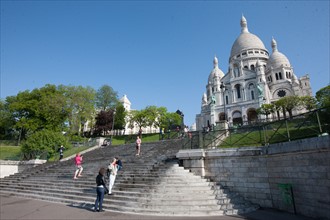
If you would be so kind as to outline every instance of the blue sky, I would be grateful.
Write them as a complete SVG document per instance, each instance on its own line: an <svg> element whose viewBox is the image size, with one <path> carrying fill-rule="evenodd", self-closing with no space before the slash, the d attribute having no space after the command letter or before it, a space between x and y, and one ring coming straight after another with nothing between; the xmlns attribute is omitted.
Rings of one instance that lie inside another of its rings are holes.
<svg viewBox="0 0 330 220"><path fill-rule="evenodd" d="M329 62L329 1L124 1L78 1L5 1L1 0L1 98L16 94L21 91L42 87L46 84L91 86L96 90L106 83L119 93L119 98L126 94L131 101L133 109L142 109L149 105L164 106L173 112L179 109L184 113L187 126L194 123L196 114L200 113L201 100L209 74L213 67L214 54L218 57L220 69L226 73L228 69L228 63L231 47L240 33L240 21L242 14L247 18L249 31L261 39L270 53L272 36L277 42L279 51L286 55L299 78L309 72L313 93L330 83Z"/></svg>

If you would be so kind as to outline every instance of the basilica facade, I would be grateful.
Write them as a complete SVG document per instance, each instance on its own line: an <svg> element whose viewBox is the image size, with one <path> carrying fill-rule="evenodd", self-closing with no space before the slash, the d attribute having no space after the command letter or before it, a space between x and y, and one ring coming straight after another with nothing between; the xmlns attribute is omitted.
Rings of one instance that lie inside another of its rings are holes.
<svg viewBox="0 0 330 220"><path fill-rule="evenodd" d="M243 15L240 22L241 28L241 33L235 41L231 49L228 72L225 74L218 66L218 59L214 56L213 65L213 69L209 75L206 87L206 92L203 94L201 106L201 113L196 116L196 129L200 130L205 127L209 127L225 121L230 125L243 125L253 123L263 116L258 116L256 110L263 104L272 103L283 97L296 95L299 96L312 96L309 74L298 78L295 73L293 68L286 56L278 50L277 42L273 38L271 41L272 52L270 55L259 37L249 32L247 22ZM304 110L296 110L295 114L299 113Z"/></svg>

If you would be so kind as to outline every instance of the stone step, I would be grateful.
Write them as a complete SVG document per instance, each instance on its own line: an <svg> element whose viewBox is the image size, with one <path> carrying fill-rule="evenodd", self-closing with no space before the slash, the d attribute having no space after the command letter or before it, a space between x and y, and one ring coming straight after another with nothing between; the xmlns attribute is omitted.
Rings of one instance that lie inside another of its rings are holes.
<svg viewBox="0 0 330 220"><path fill-rule="evenodd" d="M192 194L185 194L186 189L181 190L171 189L160 189L146 190L140 187L141 188L135 188L130 191L133 196L133 192L138 193L144 193L146 198L153 198L152 194L156 194L158 198L167 198L175 200L177 195L186 195L186 197L191 199L196 198L199 196L205 198L207 197L215 199L215 195L210 192L203 189L199 189L197 188L194 190L195 194L191 195ZM84 193L93 193L94 195L95 190L95 186L86 185L82 186L82 185L77 186L73 185L67 185L59 187L58 186L45 183L44 182L42 186L41 183L38 187L39 191L58 192L67 192L72 194L77 193L75 194ZM20 190L32 190L35 188L35 184L22 183L18 183L15 185L7 185L1 184L1 190L13 190L11 189ZM118 187L114 186L113 192L120 196L119 192L122 192L120 186ZM163 193L166 192L166 194Z"/></svg>
<svg viewBox="0 0 330 220"><path fill-rule="evenodd" d="M199 186L207 186L214 187L214 183L208 182L202 179L196 179L189 177L185 179L180 178L176 177L151 178L141 177L135 177L131 178L129 177L117 176L115 184L121 184L119 183L127 184L139 184L162 185L175 185L179 186L183 185L188 186L186 185ZM24 179L24 181L38 182L49 181L47 182L54 181L61 181L64 183L83 183L95 185L95 176L89 177L84 176L75 180L72 179L72 175L64 175L62 176L40 176L32 177ZM8 179L0 181L0 183L13 183L21 181L17 179ZM108 181L108 178L105 179Z"/></svg>
<svg viewBox="0 0 330 220"><path fill-rule="evenodd" d="M153 204L161 206L167 206L175 204L179 206L180 204L184 203L187 205L201 205L206 206L213 205L217 205L214 198L207 199L200 197L193 199L193 197L189 198L184 198L180 197L176 198L172 197L161 197L151 198L147 195L141 195L138 197L133 194L129 195L121 196L114 191L114 195L108 196L107 194L105 197L111 200L112 203L121 203L129 201L132 202L138 202L142 204ZM54 189L41 189L40 191L36 192L29 188L12 187L5 190L8 192L21 193L47 196L58 197L69 199L78 198L76 197L87 198L95 198L96 194L96 189L80 190L66 189L68 190ZM0 191L3 192L3 190Z"/></svg>
<svg viewBox="0 0 330 220"><path fill-rule="evenodd" d="M248 210L249 204L239 200L239 197L206 178L202 178L191 173L178 165L177 161L173 160L178 150L178 139L174 142L161 142L142 145L142 156L136 158L134 144L114 147L99 148L84 154L83 177L76 180L72 179L75 168L73 159L40 166L39 168L30 169L23 173L0 180L0 193L5 193L39 199L88 207L92 209L96 196L95 178L100 167L106 167L114 156L119 156L123 163L123 168L118 174L111 196L106 195L104 201L104 209L111 211L152 215L185 216L195 216L220 215Z"/></svg>

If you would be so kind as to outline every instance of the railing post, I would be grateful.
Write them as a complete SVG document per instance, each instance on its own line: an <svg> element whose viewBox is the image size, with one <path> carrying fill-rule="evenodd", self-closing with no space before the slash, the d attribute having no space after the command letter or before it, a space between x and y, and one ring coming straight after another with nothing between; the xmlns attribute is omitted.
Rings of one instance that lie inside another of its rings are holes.
<svg viewBox="0 0 330 220"><path fill-rule="evenodd" d="M289 141L292 141L290 139L290 135L288 127L288 122L287 124L288 119L286 119L285 122L286 126L287 134Z"/></svg>
<svg viewBox="0 0 330 220"><path fill-rule="evenodd" d="M318 111L316 111L316 114L319 127L320 133L321 135L322 133L322 128L319 117Z"/></svg>
<svg viewBox="0 0 330 220"><path fill-rule="evenodd" d="M264 139L264 145L267 146L268 144L267 143L267 139L265 126L262 126Z"/></svg>

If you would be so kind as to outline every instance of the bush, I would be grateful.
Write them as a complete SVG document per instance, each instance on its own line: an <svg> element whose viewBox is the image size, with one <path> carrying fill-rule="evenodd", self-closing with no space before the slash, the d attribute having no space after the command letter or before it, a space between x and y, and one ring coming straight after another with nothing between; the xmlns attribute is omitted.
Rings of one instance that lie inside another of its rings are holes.
<svg viewBox="0 0 330 220"><path fill-rule="evenodd" d="M28 137L26 141L22 144L22 147L23 159L34 159L40 157L42 157L42 159L47 159L57 153L58 148L62 145L67 149L71 147L70 146L68 139L61 133L48 130L43 130L35 133Z"/></svg>

